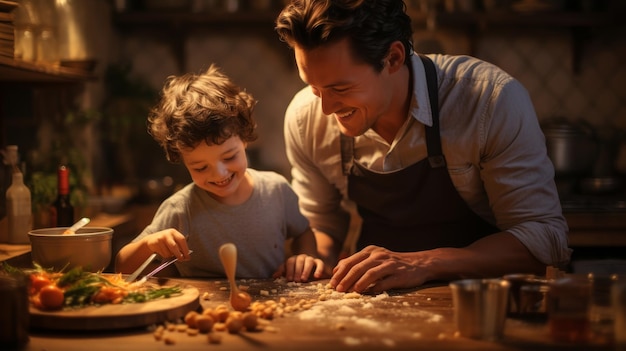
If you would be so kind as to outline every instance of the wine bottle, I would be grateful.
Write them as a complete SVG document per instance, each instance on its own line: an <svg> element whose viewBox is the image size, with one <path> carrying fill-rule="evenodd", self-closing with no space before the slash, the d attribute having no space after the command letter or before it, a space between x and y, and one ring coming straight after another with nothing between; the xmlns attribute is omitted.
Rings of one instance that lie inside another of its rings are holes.
<svg viewBox="0 0 626 351"><path fill-rule="evenodd" d="M7 210L9 243L16 244L29 244L29 239L28 233L32 228L32 220L31 193L27 186L23 183L23 175L16 166L12 176L12 181L11 186L7 189L6 194Z"/></svg>
<svg viewBox="0 0 626 351"><path fill-rule="evenodd" d="M53 205L51 219L53 227L70 227L74 222L74 209L70 201L69 172L69 168L63 165L58 168L58 192L57 197Z"/></svg>

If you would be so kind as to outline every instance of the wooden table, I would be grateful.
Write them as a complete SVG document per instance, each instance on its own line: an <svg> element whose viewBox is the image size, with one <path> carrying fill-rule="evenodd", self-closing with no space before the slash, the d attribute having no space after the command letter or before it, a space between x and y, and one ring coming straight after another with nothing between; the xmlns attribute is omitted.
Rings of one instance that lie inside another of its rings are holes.
<svg viewBox="0 0 626 351"><path fill-rule="evenodd" d="M287 301L287 305L296 305L300 300L315 301L308 309L287 313L268 322L266 330L234 334L213 331L223 336L220 345L209 344L205 334L193 336L177 331L167 332L177 340L172 346L155 339L153 335L154 326L121 331L69 332L34 330L30 334L30 341L25 350L45 351L151 350L320 350L512 350L612 350L609 345L598 343L591 345L559 345L549 341L546 324L535 324L512 319L506 321L504 339L494 342L467 339L456 335L453 319L453 307L450 291L447 285L432 285L412 290L397 291L376 295L352 296L328 290L324 281L301 284L288 283L283 280L239 280L237 284L246 286L254 301L278 300L283 296ZM228 301L228 283L223 280L198 280L176 279L197 287L200 293L200 302L203 308L213 308ZM320 295L331 293L325 301L319 301Z"/></svg>

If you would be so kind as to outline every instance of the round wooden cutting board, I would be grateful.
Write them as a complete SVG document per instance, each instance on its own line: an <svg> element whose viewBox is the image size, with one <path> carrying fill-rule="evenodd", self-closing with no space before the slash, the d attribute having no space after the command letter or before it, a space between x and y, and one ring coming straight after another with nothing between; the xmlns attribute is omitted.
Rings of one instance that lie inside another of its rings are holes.
<svg viewBox="0 0 626 351"><path fill-rule="evenodd" d="M167 285L178 285L183 290L181 294L167 298L163 298L142 303L116 304L101 305L69 310L53 311L42 311L30 306L30 326L34 328L57 330L106 330L132 328L172 321L183 317L186 313L199 307L199 292L197 288L170 280Z"/></svg>

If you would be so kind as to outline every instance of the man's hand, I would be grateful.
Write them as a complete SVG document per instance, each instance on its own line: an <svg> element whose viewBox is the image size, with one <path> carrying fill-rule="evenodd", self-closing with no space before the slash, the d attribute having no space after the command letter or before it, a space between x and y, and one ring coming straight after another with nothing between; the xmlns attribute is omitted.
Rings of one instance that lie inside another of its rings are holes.
<svg viewBox="0 0 626 351"><path fill-rule="evenodd" d="M406 288L418 286L424 283L426 277L424 271L420 269L416 263L415 253L404 253L394 252L378 246L368 246L362 250L340 261L334 269L330 284L336 290L342 292L350 291L361 292L380 292L395 288Z"/></svg>

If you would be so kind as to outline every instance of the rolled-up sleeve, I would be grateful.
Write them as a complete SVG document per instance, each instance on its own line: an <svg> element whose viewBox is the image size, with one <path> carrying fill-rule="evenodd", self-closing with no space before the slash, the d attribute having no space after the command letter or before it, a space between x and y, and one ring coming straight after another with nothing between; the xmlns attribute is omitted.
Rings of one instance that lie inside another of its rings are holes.
<svg viewBox="0 0 626 351"><path fill-rule="evenodd" d="M306 89L299 92L292 101L286 111L284 129L287 156L291 165L292 186L299 198L299 205L302 212L309 220L313 229L327 234L342 243L346 236L350 218L348 213L341 206L343 195L335 182L344 178L336 172L341 171L340 146L336 141L340 139L336 137L326 138L327 133L339 133L338 129L332 129L332 123L328 123L327 119L332 117L322 116L314 118L304 118L304 114L317 115L315 97Z"/></svg>
<svg viewBox="0 0 626 351"><path fill-rule="evenodd" d="M540 128L532 102L526 90L518 81L512 79L504 82L501 87L495 89L485 113L480 117L481 152L480 171L494 216L498 227L509 232L519 239L538 260L548 265L563 266L569 261L572 250L568 246L568 227L562 211L554 179L554 168L546 152L545 138Z"/></svg>

